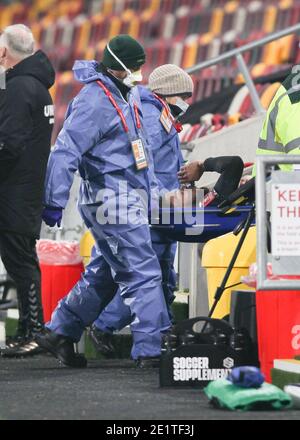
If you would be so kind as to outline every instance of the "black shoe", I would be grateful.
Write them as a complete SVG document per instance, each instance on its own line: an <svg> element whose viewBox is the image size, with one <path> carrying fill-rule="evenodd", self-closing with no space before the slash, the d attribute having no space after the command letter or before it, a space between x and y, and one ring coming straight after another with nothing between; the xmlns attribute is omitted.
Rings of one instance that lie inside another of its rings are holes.
<svg viewBox="0 0 300 440"><path fill-rule="evenodd" d="M23 340L23 342L13 342L9 345L5 349L1 350L1 356L7 358L21 358L34 356L42 353L43 351L33 339L29 340Z"/></svg>
<svg viewBox="0 0 300 440"><path fill-rule="evenodd" d="M74 344L72 340L66 337L57 334L53 332L49 332L36 336L36 341L39 346L45 350L50 353L66 366L74 368L84 368L87 366L87 362L86 358L82 355L75 353L74 348Z"/></svg>
<svg viewBox="0 0 300 440"><path fill-rule="evenodd" d="M15 335L16 336L8 337L6 339L6 349L10 348L14 348L14 347L18 346L23 343L26 342L26 338L25 336Z"/></svg>
<svg viewBox="0 0 300 440"><path fill-rule="evenodd" d="M113 342L113 335L109 333L106 333L100 330L94 325L90 327L89 331L89 335L91 339L96 350L103 355L108 358L115 358L116 356L116 351Z"/></svg>
<svg viewBox="0 0 300 440"><path fill-rule="evenodd" d="M160 362L160 357L140 357L142 358L138 358L135 362L136 367L140 369L148 369L159 368Z"/></svg>

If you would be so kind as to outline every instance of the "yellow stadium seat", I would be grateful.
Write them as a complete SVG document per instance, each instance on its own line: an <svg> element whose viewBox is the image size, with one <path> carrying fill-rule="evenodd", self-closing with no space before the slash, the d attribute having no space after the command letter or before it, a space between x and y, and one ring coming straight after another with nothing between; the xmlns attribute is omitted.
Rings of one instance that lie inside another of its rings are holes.
<svg viewBox="0 0 300 440"><path fill-rule="evenodd" d="M230 1L226 2L224 9L224 11L228 14L230 14L236 12L239 6L239 2L234 0L232 1Z"/></svg>
<svg viewBox="0 0 300 440"><path fill-rule="evenodd" d="M134 38L138 39L139 35L140 28L141 22L140 18L136 16L131 20L131 22L129 30L129 34Z"/></svg>
<svg viewBox="0 0 300 440"><path fill-rule="evenodd" d="M263 63L267 65L276 65L286 63L290 61L291 52L293 47L294 35L290 35L268 44L265 48L263 54Z"/></svg>
<svg viewBox="0 0 300 440"><path fill-rule="evenodd" d="M121 27L122 23L120 17L114 16L111 20L110 28L108 38L109 40L114 37L118 35L120 32Z"/></svg>
<svg viewBox="0 0 300 440"><path fill-rule="evenodd" d="M103 5L102 10L105 15L109 15L113 13L114 2L110 0L103 0Z"/></svg>
<svg viewBox="0 0 300 440"><path fill-rule="evenodd" d="M189 39L191 40L186 43L184 50L183 65L184 66L182 67L186 69L195 65L196 64L196 60L198 49L199 42L198 38Z"/></svg>
<svg viewBox="0 0 300 440"><path fill-rule="evenodd" d="M41 25L45 28L49 27L54 21L54 17L49 15L46 16L40 21Z"/></svg>
<svg viewBox="0 0 300 440"><path fill-rule="evenodd" d="M228 125L234 125L240 122L241 114L242 113L235 113L237 114L230 115L228 118Z"/></svg>
<svg viewBox="0 0 300 440"><path fill-rule="evenodd" d="M60 83L61 85L68 84L72 81L73 81L73 73L72 71L69 71L61 73L60 79Z"/></svg>
<svg viewBox="0 0 300 440"><path fill-rule="evenodd" d="M91 20L87 19L82 24L80 30L78 43L77 48L78 52L81 53L85 51L88 46L90 37L91 27Z"/></svg>
<svg viewBox="0 0 300 440"><path fill-rule="evenodd" d="M245 80L242 73L238 73L235 79L234 83L237 84L244 84L245 82Z"/></svg>
<svg viewBox="0 0 300 440"><path fill-rule="evenodd" d="M279 4L280 9L286 10L284 9L290 9L293 5L293 0L281 0Z"/></svg>
<svg viewBox="0 0 300 440"><path fill-rule="evenodd" d="M93 47L88 47L85 52L84 58L87 60L92 60L96 58L96 49Z"/></svg>
<svg viewBox="0 0 300 440"><path fill-rule="evenodd" d="M60 1L55 9L56 9L58 17L59 16L66 16L68 14L69 10L69 5L67 1Z"/></svg>
<svg viewBox="0 0 300 440"><path fill-rule="evenodd" d="M139 24L140 20L138 18L135 14L135 12L131 9L127 9L122 15L122 22L128 24L128 34L136 38L138 37Z"/></svg>
<svg viewBox="0 0 300 440"><path fill-rule="evenodd" d="M211 43L211 42L213 39L214 38L214 34L210 32L203 34L199 39L199 44L201 45L205 45Z"/></svg>
<svg viewBox="0 0 300 440"><path fill-rule="evenodd" d="M31 29L36 40L36 41L40 41L41 33L41 27L40 23L36 22L32 24Z"/></svg>
<svg viewBox="0 0 300 440"><path fill-rule="evenodd" d="M29 11L29 21L33 21L37 20L40 13L44 13L51 10L56 10L57 0L35 0L32 6Z"/></svg>
<svg viewBox="0 0 300 440"><path fill-rule="evenodd" d="M2 29L8 26L12 23L13 15L13 10L11 7L7 7L1 12L0 17L0 28Z"/></svg>
<svg viewBox="0 0 300 440"><path fill-rule="evenodd" d="M53 6L56 6L58 2L55 0L39 0L38 2L38 6L39 10L47 11L48 10Z"/></svg>
<svg viewBox="0 0 300 440"><path fill-rule="evenodd" d="M223 19L224 17L224 12L222 9L218 8L215 8L213 12L210 28L210 32L215 36L220 34L222 30Z"/></svg>
<svg viewBox="0 0 300 440"><path fill-rule="evenodd" d="M154 13L158 11L159 11L160 7L161 0L150 0L150 4L149 9L152 13Z"/></svg>
<svg viewBox="0 0 300 440"><path fill-rule="evenodd" d="M56 85L53 85L49 90L49 92L53 101L54 102L55 102L56 96L56 92L57 88Z"/></svg>
<svg viewBox="0 0 300 440"><path fill-rule="evenodd" d="M96 49L96 50L103 51L105 49L107 42L105 38L104 40L102 40L97 44Z"/></svg>
<svg viewBox="0 0 300 440"><path fill-rule="evenodd" d="M265 46L263 53L262 62L267 65L277 65L281 63L280 60L280 43L277 42L279 41L274 41Z"/></svg>
<svg viewBox="0 0 300 440"><path fill-rule="evenodd" d="M265 90L260 99L261 102L264 108L267 109L270 105L275 95L281 84L278 82L271 85Z"/></svg>
<svg viewBox="0 0 300 440"><path fill-rule="evenodd" d="M141 15L141 20L145 22L147 22L151 20L154 14L150 9L147 9L143 11Z"/></svg>
<svg viewBox="0 0 300 440"><path fill-rule="evenodd" d="M74 0L71 2L69 2L69 12L74 15L80 12L82 5L82 1L80 0Z"/></svg>
<svg viewBox="0 0 300 440"><path fill-rule="evenodd" d="M58 85L60 82L60 78L61 74L59 73L57 73L56 76L56 80L54 84L50 89L49 92L52 98L53 102L55 102L57 89Z"/></svg>
<svg viewBox="0 0 300 440"><path fill-rule="evenodd" d="M258 63L252 68L251 73L253 77L257 77L262 76L265 74L265 71L267 67L264 63Z"/></svg>
<svg viewBox="0 0 300 440"><path fill-rule="evenodd" d="M280 45L280 58L282 64L290 62L292 48L293 48L294 39L294 35L291 35L284 37L277 41Z"/></svg>
<svg viewBox="0 0 300 440"><path fill-rule="evenodd" d="M269 33L273 32L275 27L277 15L277 7L276 7L272 5L266 8L265 17L264 15L263 30L264 32Z"/></svg>
<svg viewBox="0 0 300 440"><path fill-rule="evenodd" d="M125 21L130 21L135 15L134 11L132 9L129 9L125 10L122 14L122 19Z"/></svg>
<svg viewBox="0 0 300 440"><path fill-rule="evenodd" d="M23 11L25 6L21 3L15 3L11 5L13 6L12 7L13 13L17 14L22 12Z"/></svg>

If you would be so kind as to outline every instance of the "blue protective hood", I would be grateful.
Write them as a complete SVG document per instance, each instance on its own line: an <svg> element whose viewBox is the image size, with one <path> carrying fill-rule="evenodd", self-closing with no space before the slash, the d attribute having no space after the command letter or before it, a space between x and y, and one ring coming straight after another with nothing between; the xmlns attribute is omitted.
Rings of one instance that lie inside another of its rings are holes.
<svg viewBox="0 0 300 440"><path fill-rule="evenodd" d="M101 78L104 76L100 73L102 72L97 71L97 67L99 66L99 63L94 60L93 61L77 60L74 65L73 70L74 74L74 78L78 81L82 83L87 84Z"/></svg>
<svg viewBox="0 0 300 440"><path fill-rule="evenodd" d="M140 95L141 101L143 103L147 103L151 104L155 106L161 111L163 107L161 103L155 97L152 91L146 87L144 86L138 86L138 90Z"/></svg>

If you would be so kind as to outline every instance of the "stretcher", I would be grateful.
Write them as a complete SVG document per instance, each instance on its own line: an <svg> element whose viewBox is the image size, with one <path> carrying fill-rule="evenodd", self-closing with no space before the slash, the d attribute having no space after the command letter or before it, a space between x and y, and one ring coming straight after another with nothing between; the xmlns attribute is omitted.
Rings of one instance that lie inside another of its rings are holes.
<svg viewBox="0 0 300 440"><path fill-rule="evenodd" d="M166 214L170 214L170 224L166 225L161 223L157 225L152 225L152 229L163 232L165 236L178 242L205 243L213 239L234 231L236 227L245 221L252 209L252 205L243 205L235 208L232 212L226 213L225 214L223 209L215 207L197 208L189 211L185 210L184 214L190 217L192 216L203 220L200 223L196 221L192 224L183 222L182 224L176 224L176 218L178 219L182 212L180 209L174 209L170 211L163 209L160 212L160 219L166 218Z"/></svg>
<svg viewBox="0 0 300 440"><path fill-rule="evenodd" d="M162 232L166 237L180 242L205 243L215 238L234 231L238 232L242 230L248 218L254 210L255 190L255 184L254 179L252 179L233 193L218 206L211 206L204 208L196 207L187 209L177 208L170 209L164 208L160 209L159 219L152 223L152 229ZM252 217L250 226L255 224L254 215ZM187 224L186 219L189 220Z"/></svg>
<svg viewBox="0 0 300 440"><path fill-rule="evenodd" d="M234 286L226 286L249 230L255 223L255 179L253 178L234 192L217 207L195 208L191 209L192 214L201 213L203 222L201 224L197 223L197 216L194 224L176 223L179 217L176 208L167 213L162 209L160 213L159 224L152 224L154 230L162 231L166 237L182 242L201 243L205 243L210 240L231 232L241 236L221 284L216 290L214 304L210 311L209 316L211 318L225 290ZM170 214L170 223L166 225L164 221L166 217L166 214ZM205 331L206 325L201 330Z"/></svg>

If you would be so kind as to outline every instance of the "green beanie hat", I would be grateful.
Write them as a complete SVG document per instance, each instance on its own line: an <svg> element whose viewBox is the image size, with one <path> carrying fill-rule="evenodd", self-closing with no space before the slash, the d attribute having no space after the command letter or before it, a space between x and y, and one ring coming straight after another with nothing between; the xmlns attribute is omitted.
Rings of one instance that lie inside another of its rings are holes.
<svg viewBox="0 0 300 440"><path fill-rule="evenodd" d="M145 63L146 59L146 55L144 50L140 43L130 36L128 35L119 35L108 42L108 46L109 44L110 49L123 63L128 69L136 68L141 66ZM125 70L116 59L112 55L109 51L107 45L104 51L104 53L102 62L104 66L113 70Z"/></svg>

